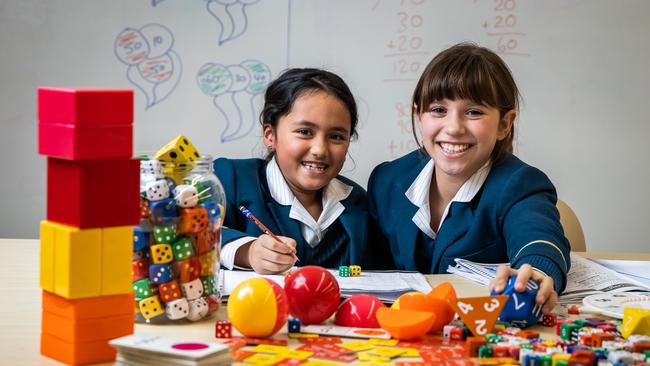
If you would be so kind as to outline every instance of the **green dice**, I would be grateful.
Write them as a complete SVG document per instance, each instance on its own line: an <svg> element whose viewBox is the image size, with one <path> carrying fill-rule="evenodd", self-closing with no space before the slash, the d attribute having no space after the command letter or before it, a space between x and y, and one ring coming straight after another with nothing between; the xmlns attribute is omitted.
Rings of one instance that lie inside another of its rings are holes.
<svg viewBox="0 0 650 366"><path fill-rule="evenodd" d="M200 278L203 285L203 295L206 296L213 295L215 292L216 284L214 278L214 276L210 275L201 277Z"/></svg>
<svg viewBox="0 0 650 366"><path fill-rule="evenodd" d="M340 266L339 269L339 276L342 277L349 277L350 275L349 267L347 266Z"/></svg>
<svg viewBox="0 0 650 366"><path fill-rule="evenodd" d="M171 244L175 237L176 231L174 223L169 225L154 226L153 231L154 239L156 243Z"/></svg>
<svg viewBox="0 0 650 366"><path fill-rule="evenodd" d="M193 247L190 239L186 238L181 238L173 243L172 246L173 255L175 260L183 260L187 259L193 255L194 253Z"/></svg>
<svg viewBox="0 0 650 366"><path fill-rule="evenodd" d="M136 301L138 301L146 298L152 296L157 293L157 287L150 285L148 278L143 278L139 280L134 282L133 283L133 293L134 291Z"/></svg>

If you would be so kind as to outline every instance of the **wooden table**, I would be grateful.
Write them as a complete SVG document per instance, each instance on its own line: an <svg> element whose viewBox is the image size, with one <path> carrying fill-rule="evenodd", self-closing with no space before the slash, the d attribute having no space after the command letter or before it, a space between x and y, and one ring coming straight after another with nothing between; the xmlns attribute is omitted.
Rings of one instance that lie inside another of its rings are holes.
<svg viewBox="0 0 650 366"><path fill-rule="evenodd" d="M0 280L2 284L3 303L0 315L0 363L8 365L62 365L60 363L40 355L39 348L41 317L41 291L39 287L39 240L0 239L0 250L2 254L2 264L0 268ZM225 306L222 306L214 318L190 324L170 325L158 325L136 324L135 329L136 333L163 335L190 340L209 341L214 340L214 325L216 319L225 319ZM426 277L433 287L442 281L451 281L460 297L489 295L486 287L454 275L431 275ZM611 253L580 253L586 257L617 259L650 260L650 253L615 254Z"/></svg>

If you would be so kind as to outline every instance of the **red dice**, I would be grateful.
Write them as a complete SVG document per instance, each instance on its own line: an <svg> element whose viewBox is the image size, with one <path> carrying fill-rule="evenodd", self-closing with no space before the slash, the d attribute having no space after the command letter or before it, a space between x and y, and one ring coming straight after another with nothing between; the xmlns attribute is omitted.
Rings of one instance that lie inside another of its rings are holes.
<svg viewBox="0 0 650 366"><path fill-rule="evenodd" d="M208 252L214 248L216 242L214 232L212 228L214 226L211 222L208 226L207 230L190 235L193 245L195 252L200 255Z"/></svg>
<svg viewBox="0 0 650 366"><path fill-rule="evenodd" d="M164 302L169 302L181 298L181 291L178 282L174 280L167 282L158 285L159 295L160 300Z"/></svg>
<svg viewBox="0 0 650 366"><path fill-rule="evenodd" d="M140 221L147 220L151 217L151 209L149 203L149 201L144 198L140 197Z"/></svg>
<svg viewBox="0 0 650 366"><path fill-rule="evenodd" d="M192 281L200 277L201 269L201 265L199 260L197 256L192 256L185 260L179 261L174 262L174 271L180 283L184 283Z"/></svg>
<svg viewBox="0 0 650 366"><path fill-rule="evenodd" d="M140 279L144 278L148 276L149 264L149 260L146 258L140 258L142 259L133 260L132 263L133 280L134 282Z"/></svg>
<svg viewBox="0 0 650 366"><path fill-rule="evenodd" d="M557 321L557 315L553 313L549 313L542 316L540 323L542 325L548 327L552 327L556 325Z"/></svg>
<svg viewBox="0 0 650 366"><path fill-rule="evenodd" d="M232 336L232 325L229 321L223 320L219 320L221 321L217 321L215 334L216 338L231 338Z"/></svg>

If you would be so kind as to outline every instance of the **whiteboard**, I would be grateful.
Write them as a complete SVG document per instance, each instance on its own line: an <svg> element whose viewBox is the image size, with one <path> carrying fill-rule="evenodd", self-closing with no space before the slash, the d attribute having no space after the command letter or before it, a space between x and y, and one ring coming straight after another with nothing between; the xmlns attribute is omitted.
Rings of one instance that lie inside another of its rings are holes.
<svg viewBox="0 0 650 366"><path fill-rule="evenodd" d="M135 92L135 152L153 151L180 133L187 135L201 152L228 157L260 157L264 154L258 118L264 86L288 67L323 67L344 77L358 100L360 111L359 139L352 144L343 174L365 186L370 172L377 163L399 157L415 148L410 125L409 106L412 90L424 66L440 50L459 41L471 40L499 52L512 69L524 99L517 125L516 152L522 159L546 172L558 188L559 195L575 210L582 223L590 251L647 251L650 234L649 155L647 149L650 124L647 108L650 85L650 2L643 0L544 0L50 0L0 0L0 125L3 131L2 192L3 209L0 224L1 237L38 237L38 221L45 216L45 159L36 155L36 89L38 85L134 88Z"/></svg>

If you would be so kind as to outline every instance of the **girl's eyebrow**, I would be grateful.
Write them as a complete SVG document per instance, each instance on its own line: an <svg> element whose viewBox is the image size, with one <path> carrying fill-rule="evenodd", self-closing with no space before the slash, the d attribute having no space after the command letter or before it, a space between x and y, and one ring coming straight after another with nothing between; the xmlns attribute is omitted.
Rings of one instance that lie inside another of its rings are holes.
<svg viewBox="0 0 650 366"><path fill-rule="evenodd" d="M305 120L300 120L298 121L294 121L293 120L292 125L297 126L301 126L308 127L316 129L320 129L321 126L313 122ZM330 130L343 132L348 134L348 129L344 127L335 127Z"/></svg>

